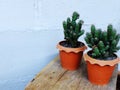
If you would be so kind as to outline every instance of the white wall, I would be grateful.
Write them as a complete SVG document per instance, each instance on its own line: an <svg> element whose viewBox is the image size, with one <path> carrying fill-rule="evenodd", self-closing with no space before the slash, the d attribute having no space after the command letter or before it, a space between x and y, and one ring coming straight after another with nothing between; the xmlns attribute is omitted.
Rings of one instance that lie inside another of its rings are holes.
<svg viewBox="0 0 120 90"><path fill-rule="evenodd" d="M90 25L94 24L98 27L106 29L106 26L111 22L120 34L120 11L119 13L120 7L119 5L120 1L118 0L107 0L103 1L97 0L59 0L61 1L55 0L4 0L0 0L0 89L3 90L23 90L25 86L33 77L36 74L46 65L58 54L58 50L56 48L56 44L61 40L63 40L63 38L62 21L64 20L69 16L71 16L72 12L75 11L79 12L81 16L81 19L83 19L85 23L83 28L87 31L89 31ZM84 40L84 36L82 36L80 40ZM117 55L120 56L120 50ZM119 65L119 69L120 71L120 67Z"/></svg>
<svg viewBox="0 0 120 90"><path fill-rule="evenodd" d="M10 30L14 31L13 30L17 31L20 30L27 30L33 27L34 23L34 15L35 17L34 12L35 14L34 5L34 0L0 0L0 31Z"/></svg>
<svg viewBox="0 0 120 90"><path fill-rule="evenodd" d="M52 28L50 29L56 28L54 29L59 28L61 29L62 25L62 21L66 19L67 17L71 15L73 11L78 11L80 14L82 19L84 19L85 24L90 25L90 24L94 24L102 28L106 28L106 24L107 25L110 23L115 24L115 26L119 26L120 22L120 18L119 16L120 14L119 9L120 11L120 7L119 5L120 1L118 0L106 0L103 2L104 1L92 0L61 0L60 1L56 0L51 1L49 0L38 0L39 2L38 7L42 8L37 11L41 12L40 17L41 20L39 24L41 25L38 25L43 27L41 28Z"/></svg>
<svg viewBox="0 0 120 90"><path fill-rule="evenodd" d="M77 11L80 13L81 17L81 19L83 19L86 25L90 26L88 25L94 24L102 28L106 28L106 26L110 23L114 24L116 28L120 27L119 25L120 23L120 16L119 18L120 12L119 13L120 8L119 3L120 1L118 0L106 0L103 2L104 1L90 0L70 0L72 1L66 0L59 0L61 1L55 0L51 0L53 1L47 0L7 0L0 0L0 31L7 30L17 30L15 31L22 30L26 30L24 31L31 29L29 30L38 29L62 29L62 21L66 19L67 17L71 15L73 11Z"/></svg>
<svg viewBox="0 0 120 90"><path fill-rule="evenodd" d="M0 90L23 90L25 86L38 72L54 58L57 54L56 43L62 38L58 35L62 34L60 30L55 32L54 31L50 30L42 30L40 31L19 32L13 32L9 31L0 33ZM57 39L56 37L57 34ZM50 32L52 31L52 33Z"/></svg>

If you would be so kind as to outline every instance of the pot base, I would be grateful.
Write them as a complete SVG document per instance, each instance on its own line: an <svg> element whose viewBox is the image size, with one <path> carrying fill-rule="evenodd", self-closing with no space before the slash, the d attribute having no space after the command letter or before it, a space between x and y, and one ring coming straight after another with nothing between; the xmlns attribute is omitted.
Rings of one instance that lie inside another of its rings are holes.
<svg viewBox="0 0 120 90"><path fill-rule="evenodd" d="M62 67L68 70L75 70L79 68L81 60L83 53L83 52L76 53L72 52L67 53L67 52L64 51L60 51L60 58Z"/></svg>
<svg viewBox="0 0 120 90"><path fill-rule="evenodd" d="M61 45L61 43L65 43L67 41L62 41L57 44L57 48L59 49L60 54L60 58L62 67L68 70L75 70L79 68L81 60L83 55L83 52L86 48L87 50L87 48L84 43L80 42L78 42L81 47L75 48L65 47Z"/></svg>
<svg viewBox="0 0 120 90"><path fill-rule="evenodd" d="M115 68L115 64L114 66L110 66L106 65L107 66L101 66L97 64L91 64L91 63L87 61L87 65L88 77L89 81L94 84L101 85L105 85L109 83L110 79Z"/></svg>

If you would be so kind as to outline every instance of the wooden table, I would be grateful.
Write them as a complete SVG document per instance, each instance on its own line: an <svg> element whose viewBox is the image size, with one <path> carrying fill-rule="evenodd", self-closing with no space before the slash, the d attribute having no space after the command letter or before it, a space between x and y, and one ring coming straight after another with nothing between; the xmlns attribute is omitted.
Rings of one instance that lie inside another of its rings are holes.
<svg viewBox="0 0 120 90"><path fill-rule="evenodd" d="M75 71L70 71L66 70L61 67L59 57L57 56L54 60L45 67L41 72L37 74L35 78L30 82L29 83L25 88L25 90L116 90L116 86L117 74L117 69L115 69L115 70L109 84L107 85L102 86L94 85L89 82L87 78L86 66L84 61L82 61L82 62L79 69Z"/></svg>

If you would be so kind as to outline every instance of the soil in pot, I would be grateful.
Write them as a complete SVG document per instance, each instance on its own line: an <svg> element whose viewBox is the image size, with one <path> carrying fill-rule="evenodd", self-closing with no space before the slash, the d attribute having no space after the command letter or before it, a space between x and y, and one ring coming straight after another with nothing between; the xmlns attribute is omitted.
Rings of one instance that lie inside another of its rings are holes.
<svg viewBox="0 0 120 90"><path fill-rule="evenodd" d="M104 58L104 62L105 61L113 60L117 58L117 55L114 54L114 55ZM92 51L90 51L87 53L91 58L92 56ZM94 58L97 60L103 60L103 58Z"/></svg>
<svg viewBox="0 0 120 90"><path fill-rule="evenodd" d="M65 41L63 41L59 43L60 45L68 48L72 48L72 45L69 43ZM80 42L77 42L77 44L75 48L78 48L84 46L84 43Z"/></svg>

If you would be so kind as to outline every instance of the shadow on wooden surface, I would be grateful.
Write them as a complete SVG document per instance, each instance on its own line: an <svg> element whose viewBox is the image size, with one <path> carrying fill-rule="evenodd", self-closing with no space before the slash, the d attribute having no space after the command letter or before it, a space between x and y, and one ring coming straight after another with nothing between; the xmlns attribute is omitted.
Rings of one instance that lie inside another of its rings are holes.
<svg viewBox="0 0 120 90"><path fill-rule="evenodd" d="M120 90L120 73L117 78L117 85L116 90Z"/></svg>

